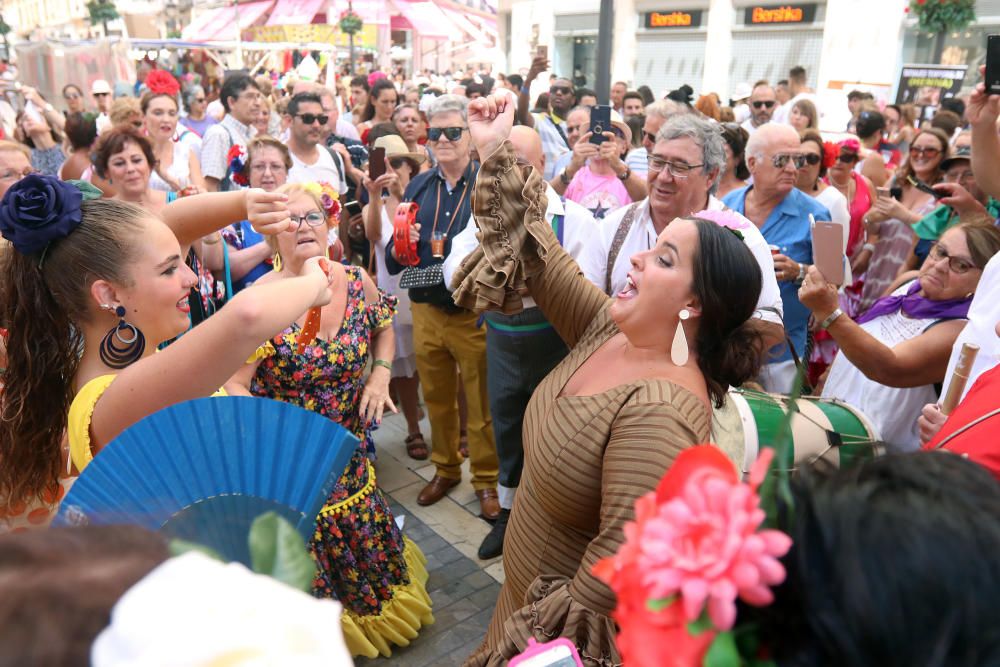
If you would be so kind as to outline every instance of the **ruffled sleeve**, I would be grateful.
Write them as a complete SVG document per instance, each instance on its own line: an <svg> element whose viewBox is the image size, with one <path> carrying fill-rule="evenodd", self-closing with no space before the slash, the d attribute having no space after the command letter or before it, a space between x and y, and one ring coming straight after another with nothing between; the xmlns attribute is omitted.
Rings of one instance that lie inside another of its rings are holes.
<svg viewBox="0 0 1000 667"><path fill-rule="evenodd" d="M584 277L576 263L561 246L545 216L547 207L546 186L542 176L532 168L518 165L512 144L508 141L482 163L477 179L473 199L473 214L479 229L480 244L455 273L452 280L453 298L457 305L476 311L493 310L511 314L523 310L521 292L527 290L567 344L574 345L608 302L607 297Z"/></svg>
<svg viewBox="0 0 1000 667"><path fill-rule="evenodd" d="M375 301L365 304L365 315L366 321L371 330L377 330L390 326L397 311L398 300L395 296L386 294L381 288L377 288L378 297Z"/></svg>
<svg viewBox="0 0 1000 667"><path fill-rule="evenodd" d="M103 394L116 378L116 374L109 374L94 378L85 384L74 398L69 410L67 431L72 461L77 470L82 473L84 469L94 458L89 431L93 413L97 403Z"/></svg>
<svg viewBox="0 0 1000 667"><path fill-rule="evenodd" d="M245 363L247 365L252 364L276 355L277 353L272 341L268 341L258 347Z"/></svg>

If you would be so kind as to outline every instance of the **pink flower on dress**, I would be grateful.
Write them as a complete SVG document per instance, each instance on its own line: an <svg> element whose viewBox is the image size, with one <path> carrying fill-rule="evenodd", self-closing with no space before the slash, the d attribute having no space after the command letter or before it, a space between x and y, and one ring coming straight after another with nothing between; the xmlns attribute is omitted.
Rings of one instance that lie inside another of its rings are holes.
<svg viewBox="0 0 1000 667"><path fill-rule="evenodd" d="M765 606L774 599L770 587L784 581L786 571L778 559L790 550L791 540L786 534L775 530L758 530L765 517L756 490L762 480L773 455L773 449L765 448L751 470L750 484L741 484L734 467L718 449L710 446L700 446L685 450L661 482L654 499L650 493L636 504L637 522L625 527L627 542L637 550L636 562L650 599L663 599L679 594L685 617L690 621L697 620L706 606L710 620L717 629L724 631L732 628L736 618L736 597L754 606ZM683 458L701 459L702 464L695 468ZM671 479L674 472L681 476L683 480Z"/></svg>

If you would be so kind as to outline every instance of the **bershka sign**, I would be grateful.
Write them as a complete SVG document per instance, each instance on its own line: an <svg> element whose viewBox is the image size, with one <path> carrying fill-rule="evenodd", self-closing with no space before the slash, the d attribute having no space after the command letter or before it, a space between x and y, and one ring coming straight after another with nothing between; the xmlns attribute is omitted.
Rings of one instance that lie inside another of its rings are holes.
<svg viewBox="0 0 1000 667"><path fill-rule="evenodd" d="M661 12L646 12L644 27L648 29L681 28L691 28L700 27L702 20L702 10L677 10L679 11Z"/></svg>
<svg viewBox="0 0 1000 667"><path fill-rule="evenodd" d="M815 19L817 4L787 4L786 5L768 6L755 5L746 7L744 23L748 25L768 25L812 23Z"/></svg>

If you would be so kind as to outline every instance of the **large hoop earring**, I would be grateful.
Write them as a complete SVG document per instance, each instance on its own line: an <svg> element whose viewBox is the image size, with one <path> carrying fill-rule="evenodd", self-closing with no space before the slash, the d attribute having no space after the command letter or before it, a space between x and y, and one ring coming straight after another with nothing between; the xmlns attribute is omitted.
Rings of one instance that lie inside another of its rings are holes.
<svg viewBox="0 0 1000 667"><path fill-rule="evenodd" d="M676 328L671 350L671 361L677 366L684 366L687 362L689 358L689 349L683 324L691 315L687 309L683 309L678 314L679 320Z"/></svg>
<svg viewBox="0 0 1000 667"><path fill-rule="evenodd" d="M276 251L273 257L272 262L273 271L280 272L282 268L282 264L280 254Z"/></svg>
<svg viewBox="0 0 1000 667"><path fill-rule="evenodd" d="M119 305L114 311L120 320L118 324L110 330L102 340L99 352L100 358L105 365L114 369L124 369L142 357L145 349L145 338L142 332L135 326L126 322L124 318L127 311L124 306Z"/></svg>

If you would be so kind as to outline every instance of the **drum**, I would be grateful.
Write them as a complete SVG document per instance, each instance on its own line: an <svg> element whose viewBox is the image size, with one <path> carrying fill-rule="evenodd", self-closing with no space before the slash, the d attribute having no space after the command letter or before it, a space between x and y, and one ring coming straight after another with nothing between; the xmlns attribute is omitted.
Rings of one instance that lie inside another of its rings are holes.
<svg viewBox="0 0 1000 667"><path fill-rule="evenodd" d="M869 459L884 453L877 430L859 410L839 400L806 396L796 400L797 413L793 415L791 424L792 446L785 464L790 469L822 460L839 467L848 466L860 460ZM791 400L788 396L741 389L730 389L723 407L713 411L712 439L746 474L757 457L761 446L776 443L787 417Z"/></svg>

